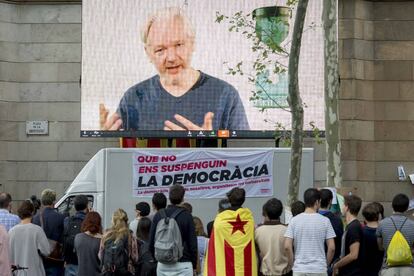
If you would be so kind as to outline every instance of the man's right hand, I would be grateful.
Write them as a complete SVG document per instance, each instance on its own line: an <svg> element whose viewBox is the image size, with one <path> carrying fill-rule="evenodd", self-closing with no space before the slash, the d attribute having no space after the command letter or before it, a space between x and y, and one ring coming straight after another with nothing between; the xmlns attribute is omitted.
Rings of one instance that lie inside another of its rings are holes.
<svg viewBox="0 0 414 276"><path fill-rule="evenodd" d="M170 131L171 130L212 130L213 128L213 123L214 113L212 112L207 112L204 117L204 122L202 126L199 126L195 124L186 118L178 114L175 114L174 117L182 126L176 124L168 120L164 122L164 130Z"/></svg>
<svg viewBox="0 0 414 276"><path fill-rule="evenodd" d="M100 104L99 106L100 120L100 126L101 130L108 130L115 131L120 129L123 123L121 118L119 114L116 113L112 114L108 119L109 112L108 108L107 110L104 104Z"/></svg>

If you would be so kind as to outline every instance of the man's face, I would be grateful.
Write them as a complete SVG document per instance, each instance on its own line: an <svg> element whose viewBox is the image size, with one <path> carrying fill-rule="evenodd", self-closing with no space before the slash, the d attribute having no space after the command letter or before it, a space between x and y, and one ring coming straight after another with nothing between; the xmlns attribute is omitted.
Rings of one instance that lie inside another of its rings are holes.
<svg viewBox="0 0 414 276"><path fill-rule="evenodd" d="M191 68L191 58L193 50L193 42L191 38L189 38L183 22L179 19L172 19L168 20L161 20L153 23L149 32L145 49L151 61L154 65L159 73L160 77L171 82L184 80L186 69Z"/></svg>

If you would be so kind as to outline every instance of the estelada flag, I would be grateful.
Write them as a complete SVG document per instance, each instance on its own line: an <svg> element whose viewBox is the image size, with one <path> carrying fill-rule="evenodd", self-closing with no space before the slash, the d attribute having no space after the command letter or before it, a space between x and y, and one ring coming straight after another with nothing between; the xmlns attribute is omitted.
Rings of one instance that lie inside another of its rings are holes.
<svg viewBox="0 0 414 276"><path fill-rule="evenodd" d="M219 213L215 219L212 233L209 242L205 261L204 262L204 276L257 276L257 269L255 248L254 235L254 220L251 211L246 208L240 208L236 211L228 210Z"/></svg>

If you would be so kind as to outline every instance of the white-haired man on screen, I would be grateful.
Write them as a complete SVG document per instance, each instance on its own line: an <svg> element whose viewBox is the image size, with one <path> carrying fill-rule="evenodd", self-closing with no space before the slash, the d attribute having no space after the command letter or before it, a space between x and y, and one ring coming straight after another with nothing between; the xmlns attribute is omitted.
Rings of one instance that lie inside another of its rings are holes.
<svg viewBox="0 0 414 276"><path fill-rule="evenodd" d="M189 20L179 8L172 7L161 10L150 16L142 32L142 38L147 56L158 72L158 74L133 86L126 91L119 104L117 111L108 118L108 111L102 104L100 108L101 118L101 125L104 130L206 130L219 129L248 130L249 126L243 105L236 89L225 81L213 77L193 68L191 62L195 40L195 31Z"/></svg>

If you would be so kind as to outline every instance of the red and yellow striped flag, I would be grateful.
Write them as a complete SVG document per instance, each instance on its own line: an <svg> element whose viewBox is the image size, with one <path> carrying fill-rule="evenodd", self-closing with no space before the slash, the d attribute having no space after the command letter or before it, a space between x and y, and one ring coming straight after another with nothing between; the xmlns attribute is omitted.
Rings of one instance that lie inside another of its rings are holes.
<svg viewBox="0 0 414 276"><path fill-rule="evenodd" d="M214 222L213 231L210 238L207 251L206 258L204 262L204 276L257 276L257 269L255 248L254 235L254 220L251 211L246 208L239 208L237 211L229 210L219 213Z"/></svg>

